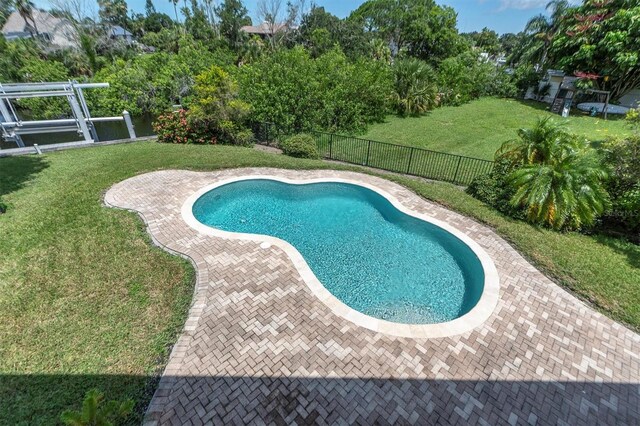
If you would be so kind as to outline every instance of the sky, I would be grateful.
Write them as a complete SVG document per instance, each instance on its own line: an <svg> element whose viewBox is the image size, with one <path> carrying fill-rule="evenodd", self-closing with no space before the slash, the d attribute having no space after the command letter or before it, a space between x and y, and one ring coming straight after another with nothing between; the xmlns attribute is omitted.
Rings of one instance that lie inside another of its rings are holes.
<svg viewBox="0 0 640 426"><path fill-rule="evenodd" d="M458 12L458 26L460 32L480 31L484 26L501 33L522 31L526 23L532 16L545 12L545 6L548 0L436 0L438 4L451 6ZM361 4L364 0L314 0L318 6L324 6L326 10L342 18L347 16ZM170 0L153 0L155 6L158 11L174 16L173 6ZM129 8L141 13L144 12L145 0L127 0ZM244 0L252 18L256 21L255 11L258 0ZM33 2L39 7L47 8L50 6L48 0L37 0Z"/></svg>

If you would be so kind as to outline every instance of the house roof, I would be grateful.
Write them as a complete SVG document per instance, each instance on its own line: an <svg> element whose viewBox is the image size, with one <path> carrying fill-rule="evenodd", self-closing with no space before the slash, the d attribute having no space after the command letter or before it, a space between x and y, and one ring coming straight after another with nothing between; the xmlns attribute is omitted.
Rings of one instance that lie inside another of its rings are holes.
<svg viewBox="0 0 640 426"><path fill-rule="evenodd" d="M132 33L120 26L116 25L110 28L110 32L111 36L124 37L131 37Z"/></svg>
<svg viewBox="0 0 640 426"><path fill-rule="evenodd" d="M269 35L281 31L285 31L288 29L288 25L285 23L277 23L272 25L266 22L264 22L256 26L242 26L241 30L250 34Z"/></svg>
<svg viewBox="0 0 640 426"><path fill-rule="evenodd" d="M37 9L32 9L32 15L37 27L38 32L52 34L56 32L60 27L69 24L68 20L56 17L47 12L41 11ZM30 33L31 22L27 23L17 11L13 11L7 20L2 30L2 33L7 36L18 35Z"/></svg>

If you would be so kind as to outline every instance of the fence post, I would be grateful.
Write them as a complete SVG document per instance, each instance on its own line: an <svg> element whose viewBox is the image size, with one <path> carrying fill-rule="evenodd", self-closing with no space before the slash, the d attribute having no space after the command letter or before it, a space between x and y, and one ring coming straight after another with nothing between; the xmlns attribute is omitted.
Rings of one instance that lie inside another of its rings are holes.
<svg viewBox="0 0 640 426"><path fill-rule="evenodd" d="M333 133L330 134L329 149L329 159L332 160L332 153L333 137Z"/></svg>
<svg viewBox="0 0 640 426"><path fill-rule="evenodd" d="M265 141L267 145L270 145L271 143L269 135L269 132L270 124L266 122L264 123L265 131Z"/></svg>
<svg viewBox="0 0 640 426"><path fill-rule="evenodd" d="M459 158L458 156L458 161L454 175L453 182L455 183L457 182L457 178L460 165L462 159L461 155Z"/></svg>
<svg viewBox="0 0 640 426"><path fill-rule="evenodd" d="M410 169L414 152L414 147L411 147L410 152L410 154L408 162L406 174L410 174Z"/></svg>
<svg viewBox="0 0 640 426"><path fill-rule="evenodd" d="M130 114L128 111L124 110L122 114L129 134L130 139L136 139L136 136L133 124L131 119Z"/></svg>
<svg viewBox="0 0 640 426"><path fill-rule="evenodd" d="M371 144L371 140L368 141L367 154L366 159L365 166L368 166L369 164L370 152Z"/></svg>

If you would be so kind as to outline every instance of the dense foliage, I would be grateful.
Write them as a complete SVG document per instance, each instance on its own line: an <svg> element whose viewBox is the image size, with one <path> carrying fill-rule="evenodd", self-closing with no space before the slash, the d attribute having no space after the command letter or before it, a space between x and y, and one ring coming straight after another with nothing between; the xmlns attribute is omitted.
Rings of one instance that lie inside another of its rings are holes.
<svg viewBox="0 0 640 426"><path fill-rule="evenodd" d="M247 146L253 142L253 134L248 128L248 116L250 109L249 105L238 99L238 89L236 81L225 71L219 67L214 66L197 76L192 96L188 100L189 110L182 109L175 112L161 115L154 124L154 129L158 135L159 142L168 143L227 144Z"/></svg>
<svg viewBox="0 0 640 426"><path fill-rule="evenodd" d="M568 72L586 76L592 86L612 91L612 99L617 99L629 90L640 86L640 3L626 0L586 0L578 7L568 8L562 16L560 29L552 40L549 55L553 65Z"/></svg>
<svg viewBox="0 0 640 426"><path fill-rule="evenodd" d="M386 116L387 104L391 92L390 75L388 68L378 62L362 59L354 62L349 60L339 49L334 49L314 59L302 46L287 50L280 50L238 70L242 99L251 104L253 108L253 118L258 121L266 121L275 123L277 128L289 134L318 129L355 132L364 130L369 123L381 120Z"/></svg>
<svg viewBox="0 0 640 426"><path fill-rule="evenodd" d="M367 56L371 50L370 37L368 37L363 28L357 24L354 20L343 20L325 11L324 8L313 5L307 14L304 15L297 36L298 42L311 52L312 56L317 57L327 52L337 46L351 59L355 59Z"/></svg>
<svg viewBox="0 0 640 426"><path fill-rule="evenodd" d="M531 19L522 33L511 37L513 43L509 48L509 61L519 67L534 67L538 70L557 69L562 70L567 74L579 77L578 87L593 88L610 91L612 99L616 100L632 89L640 86L640 6L637 1L621 0L584 0L578 5L567 0L550 0L547 6L547 14L542 14Z"/></svg>
<svg viewBox="0 0 640 426"><path fill-rule="evenodd" d="M184 98L191 94L196 76L213 65L226 66L231 59L225 50L219 49L213 52L207 50L203 44L186 36L180 42L180 51L176 54L160 52L137 56L130 60L118 59L95 74L95 81L109 82L110 88L88 92L89 105L96 114L113 115L119 114L125 109L134 115L149 113L158 114L169 109L175 104L181 104Z"/></svg>
<svg viewBox="0 0 640 426"><path fill-rule="evenodd" d="M6 42L0 37L0 79L4 81L85 80L110 83L110 88L86 92L93 115L120 115L124 109L135 115L160 115L178 105L188 108L197 75L215 65L237 78L241 99L251 105L250 120L273 122L284 133L295 133L312 129L356 133L366 131L368 124L382 120L387 114L420 115L442 104L460 104L484 95L511 96L516 94L514 79L490 60L482 59L480 53L485 50L495 56L503 47L496 34L488 29L464 37L456 30L456 14L452 8L440 6L432 0L369 0L344 20L313 4L307 11L294 2L285 7L277 2L264 2L260 18L270 27L282 22L286 29L261 36L249 36L241 27L252 23L242 0L225 0L216 6L211 1L186 0L181 10L184 20L178 20L178 2L173 2L176 17L157 12L152 0L146 1L145 14L128 13L124 0L100 0L98 21L93 21L72 3L61 3L56 15L68 18L79 35L77 48L52 49L41 39ZM28 100L20 104L35 116L50 118L68 115L64 103L52 104ZM130 43L107 36L111 25L119 25L131 32L137 41Z"/></svg>
<svg viewBox="0 0 640 426"><path fill-rule="evenodd" d="M520 208L526 213L526 217L530 222L548 226L554 229L577 229L594 226L597 218L605 212L609 206L609 197L605 185L608 176L606 168L597 152L584 141L567 132L558 124L547 119L541 119L532 129L520 129L517 139L506 142L496 155L498 166L491 175L479 178L468 188L471 194L493 205L504 213L518 217ZM509 207L501 205L508 201Z"/></svg>
<svg viewBox="0 0 640 426"><path fill-rule="evenodd" d="M464 43L458 33L456 26L457 17L455 11L450 7L437 5L434 0L367 0L349 18L377 38L384 40L396 54L403 52L420 59L436 64L440 61L461 52Z"/></svg>
<svg viewBox="0 0 640 426"><path fill-rule="evenodd" d="M469 51L457 56L448 58L441 63L439 67L438 80L440 100L443 105L459 105L482 96L493 96L510 97L518 94L513 78L502 69L496 67L492 62L481 60L475 52Z"/></svg>
<svg viewBox="0 0 640 426"><path fill-rule="evenodd" d="M609 140L604 146L605 160L610 169L611 178L608 183L607 188L612 200L612 206L605 216L605 225L626 233L640 242L640 109L628 112L627 120L633 131L632 135L625 138Z"/></svg>

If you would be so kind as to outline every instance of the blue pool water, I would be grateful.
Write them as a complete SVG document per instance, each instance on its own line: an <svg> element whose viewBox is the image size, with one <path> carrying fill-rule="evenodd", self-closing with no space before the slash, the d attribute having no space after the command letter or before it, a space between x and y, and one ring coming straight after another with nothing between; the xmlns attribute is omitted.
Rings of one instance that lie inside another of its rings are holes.
<svg viewBox="0 0 640 426"><path fill-rule="evenodd" d="M450 233L434 225L400 212L386 198L371 190L355 185L339 183L319 183L295 185L264 179L257 179L230 183L210 191L197 200L193 207L194 216L202 223L226 231L267 235L287 241L298 250L321 283L337 298L355 310L377 318L399 323L426 324L447 322L465 314L475 306L483 290L484 274L480 261L469 247Z"/></svg>

